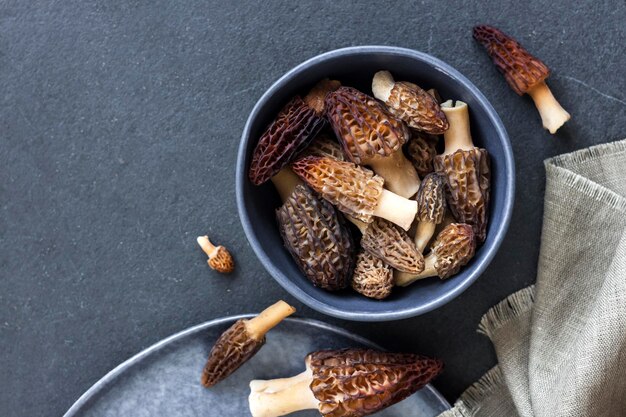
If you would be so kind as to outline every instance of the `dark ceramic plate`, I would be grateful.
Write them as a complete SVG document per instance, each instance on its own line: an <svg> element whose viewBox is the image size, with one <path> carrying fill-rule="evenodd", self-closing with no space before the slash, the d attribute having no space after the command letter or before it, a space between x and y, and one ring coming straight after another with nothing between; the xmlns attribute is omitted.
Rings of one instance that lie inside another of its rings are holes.
<svg viewBox="0 0 626 417"><path fill-rule="evenodd" d="M248 240L259 259L271 275L290 293L309 306L323 313L349 320L370 321L394 320L423 314L448 302L463 292L481 275L495 255L505 235L512 212L514 195L514 163L508 136L496 112L476 86L451 66L430 55L407 49L385 46L362 46L336 50L315 57L291 70L271 86L253 108L243 132L238 155L236 186L239 215ZM425 88L436 88L444 99L462 100L469 105L471 127L474 143L489 150L492 163L492 185L490 207L490 219L485 243L478 249L474 258L457 275L442 282L437 278L419 281L406 288L396 288L390 297L382 301L368 299L352 291L344 291L331 293L315 287L305 278L285 249L276 224L275 211L280 205L279 198L270 181L258 187L252 185L247 176L252 152L261 134L283 105L296 94L305 94L311 86L321 79L327 77L339 79L343 84L355 87L367 93L371 93L371 81L375 72L386 68L399 80L411 81Z"/></svg>
<svg viewBox="0 0 626 417"><path fill-rule="evenodd" d="M112 370L80 397L64 417L118 417L122 416L145 417L176 417L199 416L241 417L249 415L247 400L250 380L259 378L264 379L296 375L304 369L303 358L311 351L325 348L358 347L378 348L375 344L344 330L317 321L305 319L288 319L269 333L267 343L256 356L227 379L208 391L200 385L199 378L208 353L217 337L236 320L250 316L243 315L218 319L193 327L169 337L136 355ZM432 417L451 407L446 401L430 384L403 402L375 415L391 417ZM299 416L320 416L314 411L292 414Z"/></svg>

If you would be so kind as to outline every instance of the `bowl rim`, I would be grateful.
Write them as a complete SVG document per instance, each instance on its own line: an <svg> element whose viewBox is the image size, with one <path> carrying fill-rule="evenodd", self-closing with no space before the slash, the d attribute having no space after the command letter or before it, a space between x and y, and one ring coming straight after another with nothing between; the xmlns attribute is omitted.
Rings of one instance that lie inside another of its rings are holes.
<svg viewBox="0 0 626 417"><path fill-rule="evenodd" d="M311 308L327 315L347 320L367 322L397 320L422 315L446 304L457 297L473 284L488 266L499 249L508 229L512 215L515 192L515 166L511 144L506 130L499 116L489 101L475 85L457 70L443 61L426 53L402 47L379 45L364 45L336 49L315 56L290 69L270 86L255 104L248 117L241 136L236 163L236 195L239 217L246 236L254 252L270 275L290 294ZM266 254L254 233L248 213L245 209L243 181L247 180L245 161L252 123L260 111L277 91L310 66L342 55L363 55L372 53L404 56L425 62L442 70L466 86L470 91L483 105L488 116L501 140L504 154L505 182L505 191L502 220L495 231L485 256L473 265L473 269L463 281L440 296L420 305L385 311L350 311L327 304L301 290L288 276L275 266L271 258Z"/></svg>

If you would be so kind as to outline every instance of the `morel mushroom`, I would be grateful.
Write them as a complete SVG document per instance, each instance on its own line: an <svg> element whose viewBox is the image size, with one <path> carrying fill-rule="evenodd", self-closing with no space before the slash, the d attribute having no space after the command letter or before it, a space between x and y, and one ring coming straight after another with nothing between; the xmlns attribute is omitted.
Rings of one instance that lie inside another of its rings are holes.
<svg viewBox="0 0 626 417"><path fill-rule="evenodd" d="M323 127L325 123L324 115L324 99L327 93L335 89L341 84L337 81L323 80L314 87L304 99L296 96L281 110L276 118L268 127L259 140L254 150L249 171L249 178L253 184L259 185L267 181L292 160L315 136Z"/></svg>
<svg viewBox="0 0 626 417"><path fill-rule="evenodd" d="M383 178L366 169L349 162L345 162L326 157L309 156L295 161L292 166L293 171L321 196L336 206L341 211L353 217L366 223L371 223L374 216L382 217L408 230L417 211L417 202L409 200L383 188Z"/></svg>
<svg viewBox="0 0 626 417"><path fill-rule="evenodd" d="M470 259L474 256L476 244L473 228L469 225L465 224L453 223L442 230L433 243L430 252L425 258L425 268L420 274L411 274L399 271L394 274L395 284L401 286L406 286L420 279L437 276L441 279L445 279L459 272L460 268L469 262Z"/></svg>
<svg viewBox="0 0 626 417"><path fill-rule="evenodd" d="M365 251L361 251L357 257L356 264L351 283L353 289L357 292L367 297L375 299L384 299L390 295L394 284L393 276L393 272L390 266L378 258Z"/></svg>
<svg viewBox="0 0 626 417"><path fill-rule="evenodd" d="M436 225L442 222L445 214L445 177L438 173L431 173L424 178L418 191L416 199L418 204L418 210L416 218L418 222L414 241L418 251L422 253L431 239L435 231Z"/></svg>
<svg viewBox="0 0 626 417"><path fill-rule="evenodd" d="M377 218L366 229L361 239L361 245L363 249L374 256L379 258L395 269L410 273L420 273L424 268L424 259L421 253L417 249L406 232L395 225L383 219Z"/></svg>
<svg viewBox="0 0 626 417"><path fill-rule="evenodd" d="M351 161L357 164L369 165L376 173L384 178L386 187L393 192L407 199L415 194L419 186L419 178L412 165L405 157L401 149L403 145L409 138L408 128L400 121L394 118L381 104L371 97L353 88L347 87L341 87L327 95L326 102L327 117L337 137L343 146L344 152Z"/></svg>
<svg viewBox="0 0 626 417"><path fill-rule="evenodd" d="M503 74L510 87L519 95L529 94L533 100L540 114L544 128L553 134L566 122L570 119L570 114L562 108L545 82L550 74L549 68L540 60L532 55L515 40L498 29L487 25L480 25L473 28L473 37L485 47L497 69Z"/></svg>
<svg viewBox="0 0 626 417"><path fill-rule="evenodd" d="M450 123L450 128L444 133L445 151L434 159L435 170L446 177L446 195L449 208L458 222L469 224L473 226L477 240L481 242L485 241L488 217L488 208L490 193L490 164L488 152L484 149L474 147L470 131L468 108L466 103L457 100L454 106L450 99L442 104L442 109L445 113Z"/></svg>
<svg viewBox="0 0 626 417"><path fill-rule="evenodd" d="M329 202L318 197L305 185L298 185L282 206L276 212L279 228L285 245L298 266L309 280L316 286L331 291L339 290L345 288L349 285L354 263L354 244L349 230L346 226L341 216Z"/></svg>
<svg viewBox="0 0 626 417"><path fill-rule="evenodd" d="M372 90L375 97L385 103L392 114L406 123L410 127L430 134L437 135L441 134L448 129L448 122L435 97L415 84L408 82L395 82L392 75L389 71L379 71L374 76L372 83Z"/></svg>
<svg viewBox="0 0 626 417"><path fill-rule="evenodd" d="M221 273L231 273L234 269L234 262L232 257L228 250L222 245L214 246L206 235L197 237L197 242L208 257L207 264L213 269Z"/></svg>
<svg viewBox="0 0 626 417"><path fill-rule="evenodd" d="M328 157L343 161L345 160L345 156L341 147L336 139L335 139L325 132L321 132L300 155L301 157L310 156Z"/></svg>
<svg viewBox="0 0 626 417"><path fill-rule="evenodd" d="M415 167L418 174L421 178L434 171L433 162L434 159L437 154L436 147L438 141L436 136L429 135L415 131L413 131L413 135L407 146L407 153L409 158Z"/></svg>
<svg viewBox="0 0 626 417"><path fill-rule="evenodd" d="M306 370L295 377L266 381L252 381L249 399L250 410L253 417L276 417L307 409L316 409L323 417L359 417L373 414L401 401L426 385L442 371L444 365L440 360L409 353L388 353L365 349L322 350L309 354L305 360Z"/></svg>
<svg viewBox="0 0 626 417"><path fill-rule="evenodd" d="M220 336L211 350L207 361L202 373L201 380L202 384L208 388L213 386L227 377L258 352L265 342L265 334L284 319L295 312L295 308L281 300L266 309L257 316L250 319L241 319L237 321Z"/></svg>

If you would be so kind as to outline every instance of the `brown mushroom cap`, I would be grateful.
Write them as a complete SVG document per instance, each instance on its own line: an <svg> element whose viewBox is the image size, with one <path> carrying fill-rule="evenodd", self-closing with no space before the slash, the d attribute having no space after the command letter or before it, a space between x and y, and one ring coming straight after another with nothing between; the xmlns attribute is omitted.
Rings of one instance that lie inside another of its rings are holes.
<svg viewBox="0 0 626 417"><path fill-rule="evenodd" d="M368 227L361 239L362 249L379 258L392 267L403 272L418 273L424 269L424 259L421 253L417 249L411 239L405 231L390 222L380 218L376 218Z"/></svg>
<svg viewBox="0 0 626 417"><path fill-rule="evenodd" d="M443 370L443 363L439 360L415 354L388 353L364 349L344 349L313 352L309 355L311 369L313 373L313 381L310 386L314 396L319 401L318 410L324 417L351 417L368 415L379 411L403 400L427 384Z"/></svg>
<svg viewBox="0 0 626 417"><path fill-rule="evenodd" d="M475 254L476 242L473 229L470 225L457 223L453 223L443 229L431 246L431 250L432 254L435 258L434 266L440 279L445 279L453 275L457 274L462 266L466 265Z"/></svg>
<svg viewBox="0 0 626 417"><path fill-rule="evenodd" d="M299 156L302 157L311 156L328 157L342 161L345 161L345 156L341 147L334 137L334 134L322 131Z"/></svg>
<svg viewBox="0 0 626 417"><path fill-rule="evenodd" d="M430 173L424 178L418 191L416 199L418 203L418 211L416 217L418 221L425 221L439 224L443 219L445 212L445 195L444 191L445 185L445 177L438 173Z"/></svg>
<svg viewBox="0 0 626 417"><path fill-rule="evenodd" d="M509 85L517 94L522 95L526 93L533 87L547 78L550 74L549 68L540 60L531 54L518 42L495 27L485 25L474 26L473 37L485 47L497 69L504 75Z"/></svg>
<svg viewBox="0 0 626 417"><path fill-rule="evenodd" d="M400 149L409 137L409 132L406 126L395 118L375 99L351 87L341 87L326 96L326 114L337 137L342 144L347 157L357 164L364 164L374 158L389 156Z"/></svg>
<svg viewBox="0 0 626 417"><path fill-rule="evenodd" d="M394 284L392 269L380 259L373 256L369 252L362 251L357 255L356 265L352 279L352 288L359 293L367 297L377 299L384 299L390 295Z"/></svg>
<svg viewBox="0 0 626 417"><path fill-rule="evenodd" d="M420 177L424 177L428 174L434 171L433 162L434 159L437 154L436 146L437 142L437 137L418 132L414 130L412 137L406 148L408 156Z"/></svg>
<svg viewBox="0 0 626 417"><path fill-rule="evenodd" d="M281 234L286 247L299 267L305 275L315 286L332 291L342 289L348 286L354 263L354 245L350 232L341 216L330 203L318 197L306 185L298 185L290 196L276 212Z"/></svg>
<svg viewBox="0 0 626 417"><path fill-rule="evenodd" d="M295 161L292 166L293 171L314 190L345 213L367 223L372 222L372 216L377 206L382 193L384 180L369 170L348 162L337 161L331 158L310 156Z"/></svg>
<svg viewBox="0 0 626 417"><path fill-rule="evenodd" d="M487 151L483 149L475 148L471 150L460 150L447 155L438 155L434 161L435 171L446 176L446 196L449 208L457 221L472 225L478 241L485 241L487 228L490 193L490 160Z"/></svg>

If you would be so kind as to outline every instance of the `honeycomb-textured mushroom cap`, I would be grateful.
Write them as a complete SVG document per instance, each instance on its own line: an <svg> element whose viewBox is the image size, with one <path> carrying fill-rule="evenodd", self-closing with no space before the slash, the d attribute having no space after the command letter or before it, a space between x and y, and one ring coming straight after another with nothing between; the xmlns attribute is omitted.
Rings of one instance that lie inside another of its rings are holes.
<svg viewBox="0 0 626 417"><path fill-rule="evenodd" d="M431 251L435 258L434 266L440 279L445 279L453 275L457 274L462 266L466 265L475 254L476 242L473 229L470 225L457 223L453 223L442 230L433 243L431 247Z"/></svg>
<svg viewBox="0 0 626 417"><path fill-rule="evenodd" d="M540 60L531 54L518 42L495 27L485 25L474 26L473 37L485 47L493 62L497 68L505 77L511 88L519 95L523 95L535 85L545 80L550 74L549 68Z"/></svg>
<svg viewBox="0 0 626 417"><path fill-rule="evenodd" d="M416 217L418 221L426 221L438 224L442 222L445 212L445 177L438 173L430 173L424 178L418 191L416 199L418 203L418 211Z"/></svg>
<svg viewBox="0 0 626 417"><path fill-rule="evenodd" d="M305 275L315 286L331 291L343 289L349 285L354 263L354 257L355 247L350 232L341 216L330 203L318 197L306 185L298 185L290 196L276 213L280 231L285 245L299 267Z"/></svg>
<svg viewBox="0 0 626 417"><path fill-rule="evenodd" d="M359 293L367 297L375 299L384 299L390 295L394 284L393 279L393 273L391 268L380 259L373 256L369 252L361 251L357 257L356 264L352 279L352 288Z"/></svg>
<svg viewBox="0 0 626 417"><path fill-rule="evenodd" d="M371 159L389 156L400 149L409 137L408 127L395 118L375 99L351 87L341 87L326 96L326 109L327 117L337 137L342 144L347 157L357 164L365 164Z"/></svg>
<svg viewBox="0 0 626 417"><path fill-rule="evenodd" d="M218 272L226 274L231 273L234 269L235 264L232 256L228 250L223 246L219 245L215 245L209 240L208 236L200 236L196 239L199 245L209 258L207 262L210 267Z"/></svg>
<svg viewBox="0 0 626 417"><path fill-rule="evenodd" d="M372 222L372 216L382 194L384 180L369 170L348 162L338 161L332 158L310 156L295 161L292 166L293 171L314 190L345 213L367 223Z"/></svg>
<svg viewBox="0 0 626 417"><path fill-rule="evenodd" d="M421 253L417 249L405 231L390 222L380 218L376 218L367 228L361 239L361 245L363 249L374 256L379 258L395 269L405 272L414 273L420 273L424 268L424 259Z"/></svg>
<svg viewBox="0 0 626 417"><path fill-rule="evenodd" d="M356 417L370 415L401 401L426 385L443 370L443 362L416 354L390 353L364 349L344 349L313 352L309 355L313 381L310 386L314 396L319 401L318 410L324 417Z"/></svg>
<svg viewBox="0 0 626 417"><path fill-rule="evenodd" d="M408 143L406 150L409 158L416 170L419 176L423 178L428 174L434 171L433 161L437 153L436 147L437 143L437 137L418 132L414 130L411 139Z"/></svg>
<svg viewBox="0 0 626 417"><path fill-rule="evenodd" d="M277 173L295 157L324 126L325 120L303 101L300 97L296 96L280 111L277 117L268 127L259 140L254 150L249 170L249 178L253 184L260 185L268 180Z"/></svg>
<svg viewBox="0 0 626 417"><path fill-rule="evenodd" d="M328 157L342 161L345 161L345 156L341 147L337 140L334 138L334 134L325 131L321 132L299 156L300 157L313 156L324 157Z"/></svg>
<svg viewBox="0 0 626 417"><path fill-rule="evenodd" d="M472 225L478 241L483 242L486 237L489 209L491 172L489 155L485 149L476 148L469 150L460 150L447 155L438 155L434 161L435 170L446 177L446 196L450 210L457 221Z"/></svg>

